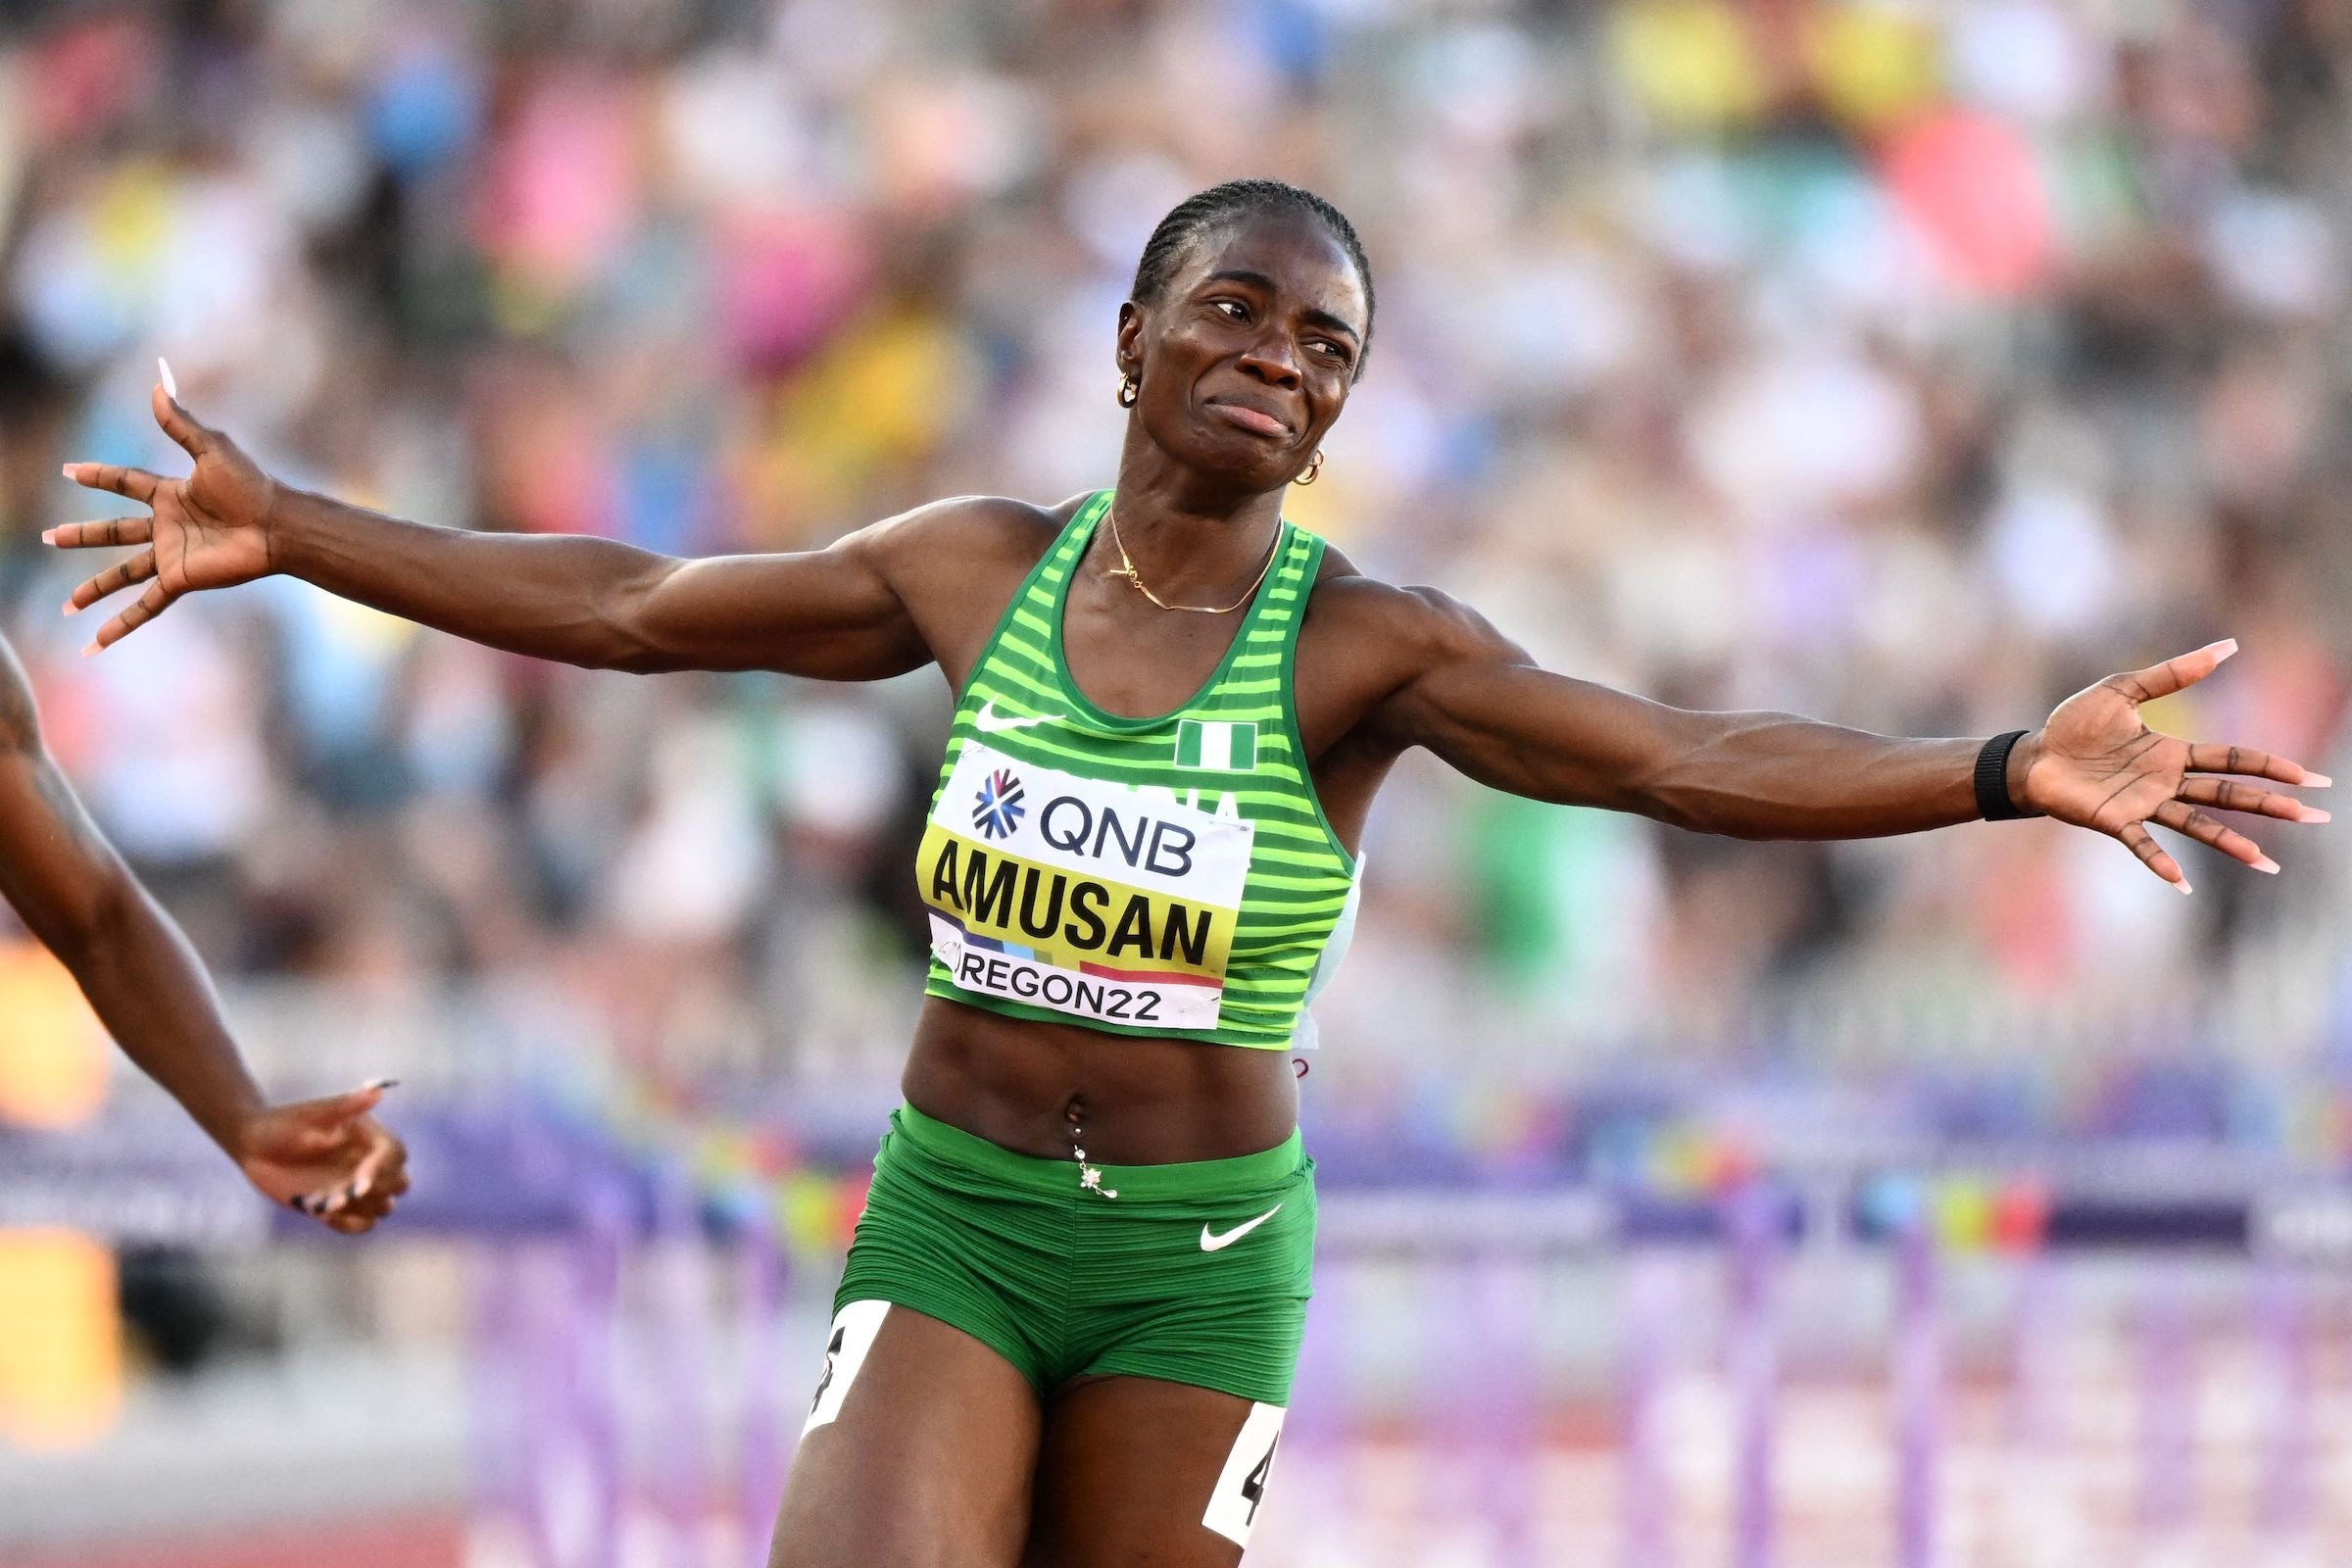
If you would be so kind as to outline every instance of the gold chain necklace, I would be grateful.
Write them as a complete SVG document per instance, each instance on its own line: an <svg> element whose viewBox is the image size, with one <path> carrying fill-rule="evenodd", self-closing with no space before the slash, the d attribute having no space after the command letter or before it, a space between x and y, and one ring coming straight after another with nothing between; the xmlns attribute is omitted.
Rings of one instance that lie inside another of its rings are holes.
<svg viewBox="0 0 2352 1568"><path fill-rule="evenodd" d="M1233 603L1224 607L1203 607L1167 604L1143 583L1120 538L1114 507L1107 510L1111 536L1122 562L1121 567L1107 569L1105 575L1113 577L1124 577L1152 604L1163 611L1177 611L1215 614L1226 614L1240 609L1251 599L1270 571L1272 564L1279 553L1281 530L1279 522L1265 561L1250 587Z"/></svg>

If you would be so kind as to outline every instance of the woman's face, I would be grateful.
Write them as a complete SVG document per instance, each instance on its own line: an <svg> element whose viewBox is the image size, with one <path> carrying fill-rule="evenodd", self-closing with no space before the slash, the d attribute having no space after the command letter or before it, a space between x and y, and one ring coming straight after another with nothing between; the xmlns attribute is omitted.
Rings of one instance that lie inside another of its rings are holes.
<svg viewBox="0 0 2352 1568"><path fill-rule="evenodd" d="M1244 220L1197 239L1156 304L1122 306L1118 342L1120 368L1141 381L1136 414L1154 443L1189 465L1228 477L1241 488L1274 490L1303 469L1345 404L1364 344L1368 310L1362 283L1346 250L1321 223L1302 216L1279 212Z"/></svg>

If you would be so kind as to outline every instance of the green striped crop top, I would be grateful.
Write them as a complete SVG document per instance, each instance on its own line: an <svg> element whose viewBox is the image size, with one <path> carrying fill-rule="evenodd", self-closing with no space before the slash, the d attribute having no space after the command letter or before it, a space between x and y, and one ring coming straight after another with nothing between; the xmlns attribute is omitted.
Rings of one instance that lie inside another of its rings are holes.
<svg viewBox="0 0 2352 1568"><path fill-rule="evenodd" d="M1306 1004L1337 965L1353 926L1360 867L1332 832L1306 771L1292 691L1296 638L1325 547L1321 538L1284 521L1274 560L1222 662L1191 700L1158 718L1122 718L1086 699L1068 670L1061 631L1067 585L1112 497L1107 490L1089 497L1015 594L960 697L915 869L934 940L926 993L1011 1017L1070 1023L1106 1032L1276 1050L1300 1037Z"/></svg>

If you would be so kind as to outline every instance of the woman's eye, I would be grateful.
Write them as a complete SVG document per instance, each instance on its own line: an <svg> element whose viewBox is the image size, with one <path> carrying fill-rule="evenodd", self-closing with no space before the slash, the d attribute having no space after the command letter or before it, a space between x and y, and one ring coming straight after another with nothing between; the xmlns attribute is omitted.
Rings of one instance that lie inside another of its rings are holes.
<svg viewBox="0 0 2352 1568"><path fill-rule="evenodd" d="M1228 314L1231 318L1240 319L1246 316L1246 309L1239 302L1231 300L1213 301L1212 308Z"/></svg>

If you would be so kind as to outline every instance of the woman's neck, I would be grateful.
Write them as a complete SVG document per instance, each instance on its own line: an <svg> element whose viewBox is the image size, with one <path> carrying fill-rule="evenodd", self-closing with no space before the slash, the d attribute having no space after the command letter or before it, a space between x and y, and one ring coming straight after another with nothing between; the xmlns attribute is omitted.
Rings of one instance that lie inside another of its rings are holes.
<svg viewBox="0 0 2352 1568"><path fill-rule="evenodd" d="M1261 567L1281 517L1282 492L1242 493L1167 465L1162 454L1157 464L1132 451L1123 458L1112 511L1117 525L1115 546L1108 526L1097 529L1097 547L1116 565L1120 545L1142 578L1164 600L1211 598L1244 582Z"/></svg>

